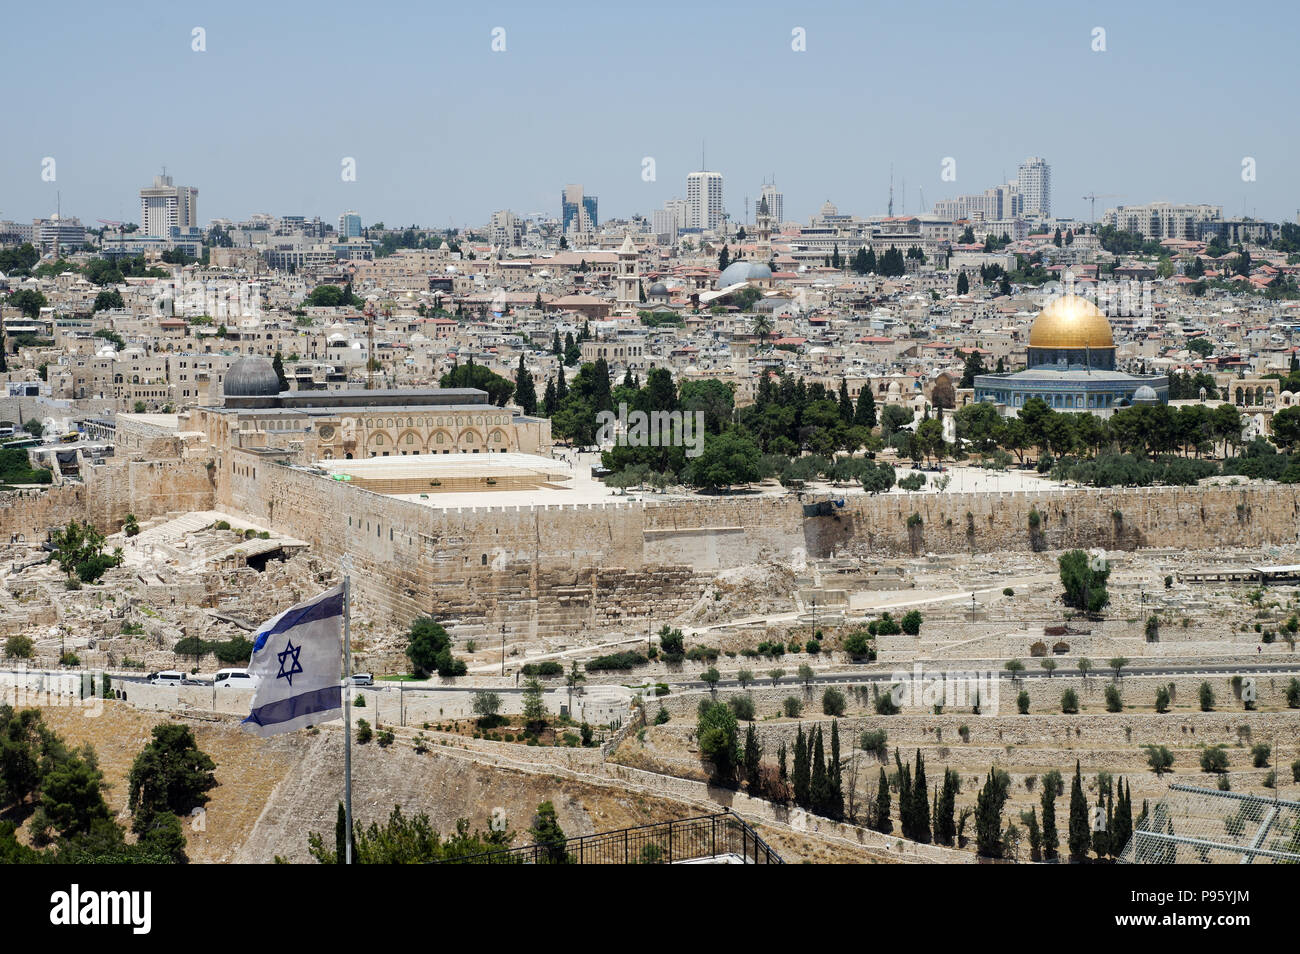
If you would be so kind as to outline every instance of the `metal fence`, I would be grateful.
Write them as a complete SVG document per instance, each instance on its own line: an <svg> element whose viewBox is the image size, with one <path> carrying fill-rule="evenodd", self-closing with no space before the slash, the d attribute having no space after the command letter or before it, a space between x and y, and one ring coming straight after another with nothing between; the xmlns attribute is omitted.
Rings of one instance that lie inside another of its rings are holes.
<svg viewBox="0 0 1300 954"><path fill-rule="evenodd" d="M666 864L713 861L752 864L783 864L781 857L742 819L731 810L708 815L575 837L551 844L539 844L446 860L440 863L461 864Z"/></svg>
<svg viewBox="0 0 1300 954"><path fill-rule="evenodd" d="M1245 793L1204 789L1174 783L1165 797L1153 805L1146 819L1142 820L1118 858L1119 862L1145 864L1268 863L1300 864L1300 802Z"/></svg>

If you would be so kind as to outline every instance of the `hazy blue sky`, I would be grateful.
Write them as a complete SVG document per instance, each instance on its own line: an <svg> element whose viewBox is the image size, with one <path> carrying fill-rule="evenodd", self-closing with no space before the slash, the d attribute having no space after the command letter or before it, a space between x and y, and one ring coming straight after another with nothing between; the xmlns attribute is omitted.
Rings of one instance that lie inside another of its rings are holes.
<svg viewBox="0 0 1300 954"><path fill-rule="evenodd" d="M1227 215L1293 220L1299 206L1295 39L1300 16L1293 2L951 3L592 2L264 2L11 4L6 8L0 51L7 81L7 121L0 153L0 218L23 220L53 212L58 189L64 211L94 225L94 218L139 220L137 191L165 164L177 183L199 187L199 218L242 218L259 211L333 218L351 207L368 223L479 224L498 208L558 215L561 186L577 181L599 197L601 219L648 211L683 193L685 173L699 168L701 139L707 140L707 167L724 173L726 208L738 220L771 174L786 196L786 218L806 219L828 197L844 212L884 212L892 162L899 210L993 185L1031 154L1053 164L1055 212L1086 217L1085 192L1124 194L1097 205L1165 200L1222 203ZM1248 155L1257 161L1257 182L1242 182L1241 162ZM941 160L956 158L957 181L940 181ZM357 180L341 182L340 161L356 158ZM56 159L57 182L41 181L41 160ZM1105 28L1107 52L1091 51L1093 27ZM206 53L191 50L192 28L206 29ZM657 182L641 180L644 156L656 159ZM807 52L791 50L793 28L806 29ZM491 51L493 27L505 28L506 52Z"/></svg>

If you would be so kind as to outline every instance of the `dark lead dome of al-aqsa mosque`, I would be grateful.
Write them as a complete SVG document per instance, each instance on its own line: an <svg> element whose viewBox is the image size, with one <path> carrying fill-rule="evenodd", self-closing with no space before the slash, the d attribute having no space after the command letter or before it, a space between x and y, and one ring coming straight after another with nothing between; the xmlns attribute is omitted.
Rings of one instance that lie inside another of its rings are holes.
<svg viewBox="0 0 1300 954"><path fill-rule="evenodd" d="M247 356L237 360L230 365L223 380L223 396L228 397L269 397L278 395L280 391L279 379L270 360L260 356Z"/></svg>

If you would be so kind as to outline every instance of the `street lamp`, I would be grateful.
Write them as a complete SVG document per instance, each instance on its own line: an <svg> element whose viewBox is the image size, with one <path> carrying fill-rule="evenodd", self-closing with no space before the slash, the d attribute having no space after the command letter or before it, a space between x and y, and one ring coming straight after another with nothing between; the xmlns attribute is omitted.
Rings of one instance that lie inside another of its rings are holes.
<svg viewBox="0 0 1300 954"><path fill-rule="evenodd" d="M505 651L506 629L505 624L501 624L501 676L505 676Z"/></svg>

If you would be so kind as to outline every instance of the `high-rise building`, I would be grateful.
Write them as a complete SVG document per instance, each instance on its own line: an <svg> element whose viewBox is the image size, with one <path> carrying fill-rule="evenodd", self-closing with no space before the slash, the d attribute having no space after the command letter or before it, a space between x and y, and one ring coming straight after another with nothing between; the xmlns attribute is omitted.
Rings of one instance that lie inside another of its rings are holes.
<svg viewBox="0 0 1300 954"><path fill-rule="evenodd" d="M690 172L687 177L687 213L685 227L694 229L713 230L720 226L723 216L723 179L721 173L708 171Z"/></svg>
<svg viewBox="0 0 1300 954"><path fill-rule="evenodd" d="M1051 218L1051 169L1046 160L1038 157L1030 157L1020 165L1017 183L1019 192L1023 200L1023 214L1029 217Z"/></svg>
<svg viewBox="0 0 1300 954"><path fill-rule="evenodd" d="M783 195L773 183L764 183L761 189L760 200L765 200L768 214L774 224L778 227L784 220Z"/></svg>
<svg viewBox="0 0 1300 954"><path fill-rule="evenodd" d="M159 175L154 177L153 185L140 190L141 208L140 230L143 236L170 238L173 227L185 231L198 227L197 206L197 189L192 187L174 186L171 176Z"/></svg>
<svg viewBox="0 0 1300 954"><path fill-rule="evenodd" d="M350 210L340 215L338 225L339 238L346 240L352 238L359 238L362 233L361 216Z"/></svg>
<svg viewBox="0 0 1300 954"><path fill-rule="evenodd" d="M507 209L493 213L489 227L489 240L492 245L504 248L519 246L522 241L523 229L521 220L512 212Z"/></svg>
<svg viewBox="0 0 1300 954"><path fill-rule="evenodd" d="M587 232L595 231L598 227L598 197L584 195L583 188L580 184L565 185L562 191L561 227L564 232L572 230Z"/></svg>

